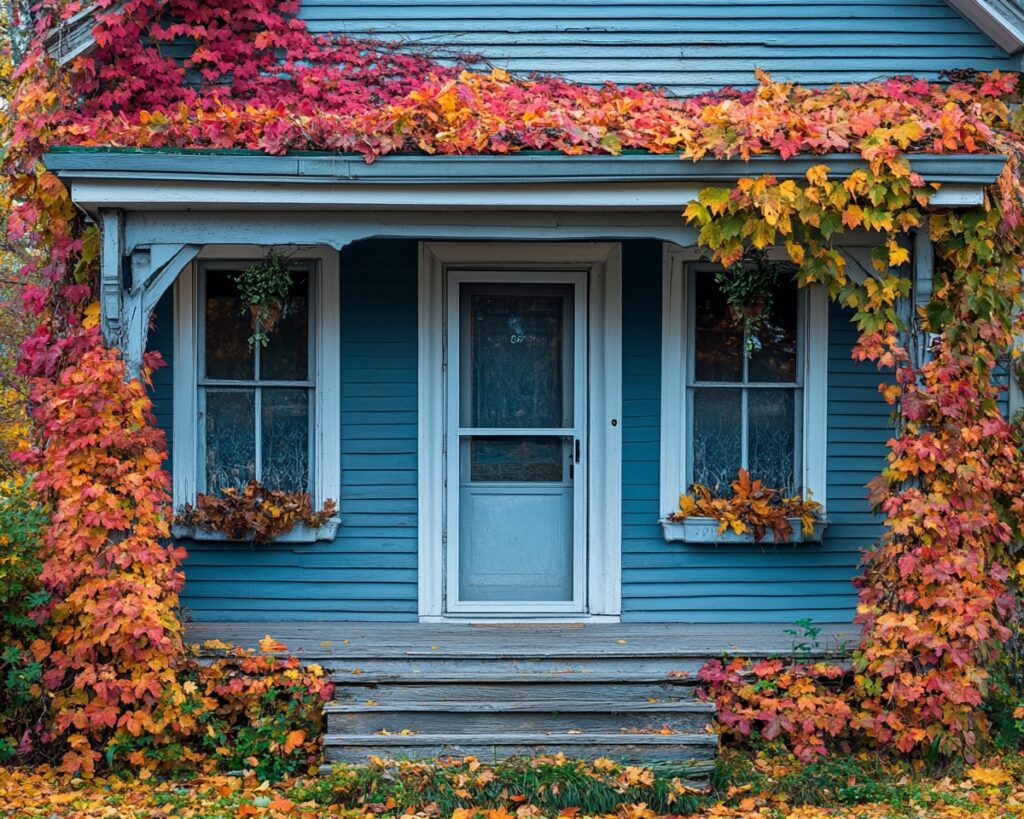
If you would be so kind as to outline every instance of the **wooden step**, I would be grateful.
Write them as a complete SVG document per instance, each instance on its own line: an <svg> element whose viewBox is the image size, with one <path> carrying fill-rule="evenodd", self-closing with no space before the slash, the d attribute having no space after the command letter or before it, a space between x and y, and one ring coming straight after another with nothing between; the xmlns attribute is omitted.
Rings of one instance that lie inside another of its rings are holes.
<svg viewBox="0 0 1024 819"><path fill-rule="evenodd" d="M659 674L547 673L504 673L485 675L456 672L440 672L403 675L387 674L331 675L336 684L336 699L357 701L371 698L386 704L394 700L406 702L443 700L448 701L497 701L534 700L540 702L580 699L589 701L607 699L622 701L644 701L652 699L663 701L695 700L696 678L669 679Z"/></svg>
<svg viewBox="0 0 1024 819"><path fill-rule="evenodd" d="M600 757L607 757L624 764L649 764L659 762L683 762L704 763L699 769L706 772L717 747L717 736L704 733L664 735L654 734L595 733L573 734L560 732L503 733L491 736L440 734L419 734L408 736L368 734L355 735L327 734L324 739L324 750L327 761L363 765L370 756L406 759L425 759L474 756L485 763L515 756L530 756L562 754L570 758L593 760Z"/></svg>
<svg viewBox="0 0 1024 819"><path fill-rule="evenodd" d="M376 700L327 703L324 709L329 734L360 734L409 731L417 733L490 736L505 733L551 733L575 731L613 733L626 729L649 732L686 733L703 731L714 715L713 704L694 701L654 702L606 699L589 701L577 698L570 700L471 701L391 702L384 704Z"/></svg>
<svg viewBox="0 0 1024 819"><path fill-rule="evenodd" d="M459 674L474 674L491 678L504 674L589 674L611 677L632 674L669 678L669 674L680 673L693 677L714 655L686 656L618 656L564 657L539 656L529 657L495 655L487 656L447 656L442 654L427 656L412 652L406 657L374 657L344 656L318 661L332 672L332 680L345 683L349 678L362 675L393 676Z"/></svg>

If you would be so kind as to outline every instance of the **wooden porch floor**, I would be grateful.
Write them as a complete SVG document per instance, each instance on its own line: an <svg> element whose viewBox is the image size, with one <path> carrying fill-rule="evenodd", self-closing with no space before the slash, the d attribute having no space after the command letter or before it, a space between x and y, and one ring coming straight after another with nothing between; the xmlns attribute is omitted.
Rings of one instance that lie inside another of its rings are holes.
<svg viewBox="0 0 1024 819"><path fill-rule="evenodd" d="M614 660L718 657L723 655L765 657L791 654L798 643L811 648L800 653L822 656L842 655L857 643L860 629L848 623L814 624L822 632L814 639L786 632L799 629L787 624L678 624L656 623L589 624L549 623L445 623L311 622L284 621L251 623L233 622L203 622L187 624L186 640L195 645L214 639L257 650L265 634L286 645L290 654L331 668L359 661L385 660L422 661L486 659L517 660L537 659L568 660L599 657Z"/></svg>

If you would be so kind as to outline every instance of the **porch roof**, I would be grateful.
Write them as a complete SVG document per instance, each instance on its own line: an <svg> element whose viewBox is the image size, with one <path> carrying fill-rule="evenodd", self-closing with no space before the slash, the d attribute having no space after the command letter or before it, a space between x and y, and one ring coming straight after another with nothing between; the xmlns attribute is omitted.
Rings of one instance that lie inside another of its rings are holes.
<svg viewBox="0 0 1024 819"><path fill-rule="evenodd" d="M867 165L858 154L801 155L785 161L773 155L727 160L682 161L678 155L657 155L641 152L612 156L571 156L549 152L529 152L500 156L465 156L389 155L369 164L359 155L305 153L275 156L249 151L153 150L67 147L52 149L44 158L45 165L69 185L75 202L90 211L106 208L143 209L219 208L272 209L283 205L314 209L436 209L491 208L534 210L678 210L704 187L733 182L739 177L771 174L783 179L802 179L810 166L825 164L837 178ZM942 184L932 201L935 206L970 206L983 203L983 188L995 182L1005 163L1005 156L976 154L911 154L912 167L928 181Z"/></svg>

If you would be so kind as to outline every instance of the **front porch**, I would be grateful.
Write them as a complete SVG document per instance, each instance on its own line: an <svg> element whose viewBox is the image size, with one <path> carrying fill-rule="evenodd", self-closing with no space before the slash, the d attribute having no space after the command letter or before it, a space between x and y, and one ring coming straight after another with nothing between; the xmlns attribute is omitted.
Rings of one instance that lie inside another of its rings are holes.
<svg viewBox="0 0 1024 819"><path fill-rule="evenodd" d="M764 173L799 182L812 165L826 163L836 175L864 166L861 157L833 155L782 162L773 157L688 163L671 156L392 157L371 166L351 157L72 150L50 154L46 161L73 189L76 203L102 224L101 324L106 340L122 349L129 375L139 371L145 349L160 351L170 365L155 375L154 414L168 436L175 509L251 480L311 494L317 509L330 498L339 512L329 528L290 532L259 547L215 533L177 532L189 552L182 604L209 636L252 643L268 631L306 658L338 670L365 662L399 671L466 659L537 669L651 667L659 673L727 651L757 654L786 652L793 641L779 625L806 618L829 623L850 622L856 607L853 578L864 550L882 533L863 488L883 467L890 420L874 368L853 363L851 311L829 304L821 287L798 290L786 279L773 283L774 329L756 341L728 315L716 276L678 210L704 187ZM666 536L661 524L691 482L723 486L745 468L785 493L812 492L829 527L820 543L715 542ZM272 249L289 253L294 266L292 328L258 351L244 342L251 329L233 279ZM926 179L943 184L932 205L976 205L1005 160L970 155L914 158ZM858 282L876 274L871 255L880 237L861 229L834 238L848 277ZM441 626L433 634L412 624L467 617L588 621L583 633L560 626ZM907 304L930 298L932 255L927 232L908 237L914 285ZM354 622L405 622L378 632ZM624 632L599 630L621 618ZM276 620L335 625L280 626Z"/></svg>
<svg viewBox="0 0 1024 819"><path fill-rule="evenodd" d="M582 758L611 757L621 762L670 766L695 785L706 784L717 747L717 737L706 729L714 714L713 704L695 698L696 673L710 659L725 656L840 656L857 641L857 630L849 624L827 624L813 637L797 627L761 624L697 625L637 623L439 623L210 622L190 624L186 633L189 643L220 640L255 649L267 633L304 661L322 663L336 685L335 701L325 704L325 757L329 762L364 763L369 756L416 758L475 755L484 762L517 755L564 755Z"/></svg>

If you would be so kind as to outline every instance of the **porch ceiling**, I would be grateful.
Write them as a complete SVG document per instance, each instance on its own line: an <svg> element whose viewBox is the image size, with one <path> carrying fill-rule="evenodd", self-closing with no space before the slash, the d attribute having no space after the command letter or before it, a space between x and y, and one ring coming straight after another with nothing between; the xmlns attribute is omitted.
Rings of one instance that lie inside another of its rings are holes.
<svg viewBox="0 0 1024 819"><path fill-rule="evenodd" d="M57 148L46 154L45 165L69 185L77 205L94 213L106 207L133 210L217 209L274 210L281 208L367 210L462 210L467 209L613 211L678 211L704 187L733 182L739 177L771 174L781 178L802 179L809 167L825 163L838 178L867 165L857 154L833 154L797 157L784 161L774 156L756 156L748 160L681 161L677 155L568 156L544 152L499 156L445 156L395 155L367 164L361 156L316 154L269 156L255 152L159 151L76 148ZM969 206L982 203L983 187L996 181L1006 157L994 155L918 155L912 155L913 168L929 181L942 184L932 202L938 206Z"/></svg>

